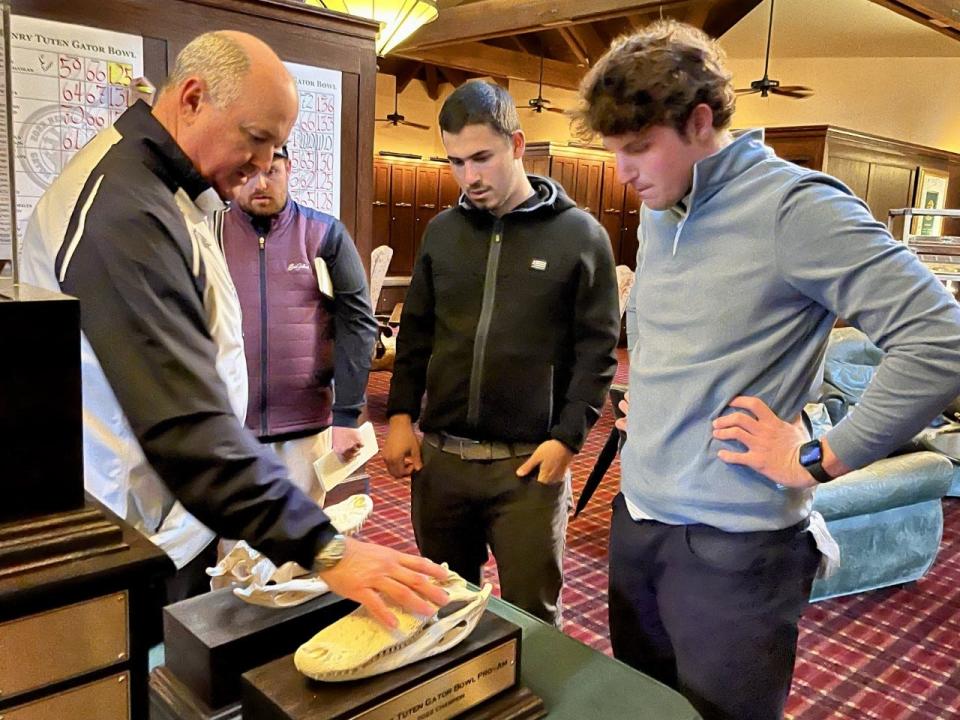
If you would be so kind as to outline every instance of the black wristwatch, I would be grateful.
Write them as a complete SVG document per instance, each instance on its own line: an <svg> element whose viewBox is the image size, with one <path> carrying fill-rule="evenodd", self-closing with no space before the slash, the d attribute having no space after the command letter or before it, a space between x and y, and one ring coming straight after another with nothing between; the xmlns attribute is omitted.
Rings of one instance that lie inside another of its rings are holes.
<svg viewBox="0 0 960 720"><path fill-rule="evenodd" d="M814 439L800 446L798 456L800 463L813 477L820 484L828 482L835 479L828 474L822 465L823 455L822 446L819 439Z"/></svg>

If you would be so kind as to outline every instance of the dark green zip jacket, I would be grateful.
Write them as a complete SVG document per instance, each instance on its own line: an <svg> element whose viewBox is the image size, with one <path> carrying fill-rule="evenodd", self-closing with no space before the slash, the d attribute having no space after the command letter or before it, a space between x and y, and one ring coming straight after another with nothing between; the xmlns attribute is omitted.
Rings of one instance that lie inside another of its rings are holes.
<svg viewBox="0 0 960 720"><path fill-rule="evenodd" d="M553 180L529 175L536 194L501 219L472 205L462 196L458 206L440 213L427 227L403 308L387 414L408 413L426 433L442 431L474 439L538 443L553 437L577 453L599 415L616 367L615 347L619 334L618 294L612 251L605 230L591 215L579 209ZM421 404L425 390L428 399L420 419Z"/></svg>

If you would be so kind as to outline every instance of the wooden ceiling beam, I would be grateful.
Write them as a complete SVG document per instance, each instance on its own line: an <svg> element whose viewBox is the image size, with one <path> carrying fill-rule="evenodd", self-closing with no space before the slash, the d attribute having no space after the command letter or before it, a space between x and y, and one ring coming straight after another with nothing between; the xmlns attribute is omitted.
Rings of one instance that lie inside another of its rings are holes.
<svg viewBox="0 0 960 720"><path fill-rule="evenodd" d="M762 2L764 0L715 0L709 4L709 9L704 19L698 23L690 22L712 37L720 37Z"/></svg>
<svg viewBox="0 0 960 720"><path fill-rule="evenodd" d="M531 34L524 34L512 36L520 45L524 51L532 55L539 57L543 49L543 42L537 35Z"/></svg>
<svg viewBox="0 0 960 720"><path fill-rule="evenodd" d="M605 41L597 32L591 24L587 23L585 24L571 25L567 30L576 40L585 51L587 56L587 65L591 64L604 54L609 46L609 42Z"/></svg>
<svg viewBox="0 0 960 720"><path fill-rule="evenodd" d="M518 36L508 36L511 43L516 49L522 52L527 52L527 48L525 46L521 41Z"/></svg>
<svg viewBox="0 0 960 720"><path fill-rule="evenodd" d="M478 43L465 43L448 48L412 51L396 51L396 55L429 64L443 66L494 77L518 79L537 83L540 65L536 62L532 62L529 54L499 48L477 42ZM563 88L576 89L584 70L572 64L546 59L544 63L544 75L543 80L545 84Z"/></svg>
<svg viewBox="0 0 960 720"><path fill-rule="evenodd" d="M570 27L559 27L557 29L560 35L571 52L575 57L579 65L586 67L590 65L590 58L586 50L574 36L571 31Z"/></svg>
<svg viewBox="0 0 960 720"><path fill-rule="evenodd" d="M478 0L443 10L435 21L421 28L394 52L404 52L441 47L455 43L471 42L499 36L521 34L559 26L575 24L613 17L620 17L645 10L686 5L690 0L589 0L527 0L520 2L513 0Z"/></svg>
<svg viewBox="0 0 960 720"><path fill-rule="evenodd" d="M443 77L455 88L464 83L468 79L468 75L466 72L448 67L441 67L439 69Z"/></svg>
<svg viewBox="0 0 960 720"><path fill-rule="evenodd" d="M960 40L960 8L954 0L872 0L873 2L937 31L955 40Z"/></svg>
<svg viewBox="0 0 960 720"><path fill-rule="evenodd" d="M439 79L436 65L428 64L425 67L425 84L428 96L430 99L435 101L439 99Z"/></svg>
<svg viewBox="0 0 960 720"><path fill-rule="evenodd" d="M401 69L396 73L396 87L398 93L402 93L407 88L409 84L417 75L423 67L422 63L415 61L407 61Z"/></svg>
<svg viewBox="0 0 960 720"><path fill-rule="evenodd" d="M563 28L557 28L538 32L536 36L535 48L527 51L537 59L542 54L547 58L576 65L587 66L581 62L577 54L569 45L562 33Z"/></svg>

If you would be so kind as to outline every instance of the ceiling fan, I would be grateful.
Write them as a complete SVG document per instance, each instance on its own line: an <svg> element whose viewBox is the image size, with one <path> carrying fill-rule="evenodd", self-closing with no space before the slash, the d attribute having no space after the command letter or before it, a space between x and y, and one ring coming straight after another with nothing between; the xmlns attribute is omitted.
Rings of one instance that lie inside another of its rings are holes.
<svg viewBox="0 0 960 720"><path fill-rule="evenodd" d="M740 95L760 93L761 97L767 97L770 93L803 100L813 94L813 90L808 87L796 85L782 86L778 80L770 79L768 75L772 30L774 7L775 0L770 0L770 14L768 28L768 34L766 46L764 74L762 78L751 83L749 88L735 89L736 94Z"/></svg>
<svg viewBox="0 0 960 720"><path fill-rule="evenodd" d="M566 111L560 108L549 107L551 101L542 97L542 92L543 78L544 54L541 47L540 58L540 63L538 87L538 93L536 98L533 98L528 101L528 109L532 109L535 112L540 113L545 110L549 112L562 113Z"/></svg>
<svg viewBox="0 0 960 720"><path fill-rule="evenodd" d="M407 121L403 115L398 113L398 92L395 85L395 103L394 112L389 114L384 118L377 118L376 122L388 122L394 126L403 125L425 130L429 129L428 125Z"/></svg>

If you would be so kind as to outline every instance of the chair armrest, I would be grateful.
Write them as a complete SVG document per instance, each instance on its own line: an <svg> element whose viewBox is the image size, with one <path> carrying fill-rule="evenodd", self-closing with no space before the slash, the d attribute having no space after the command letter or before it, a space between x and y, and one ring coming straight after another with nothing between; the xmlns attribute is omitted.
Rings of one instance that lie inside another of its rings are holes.
<svg viewBox="0 0 960 720"><path fill-rule="evenodd" d="M953 465L941 455L930 452L919 452L882 459L818 487L814 496L813 509L820 512L826 520L867 514L941 498L945 495L950 486L953 475Z"/></svg>

